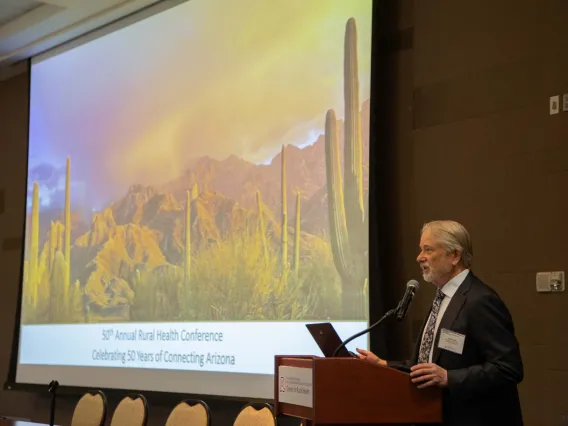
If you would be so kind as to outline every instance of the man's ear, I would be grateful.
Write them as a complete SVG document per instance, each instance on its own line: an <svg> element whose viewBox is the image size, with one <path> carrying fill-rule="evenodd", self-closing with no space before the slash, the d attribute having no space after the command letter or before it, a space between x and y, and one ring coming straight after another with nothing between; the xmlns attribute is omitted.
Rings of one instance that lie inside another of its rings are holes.
<svg viewBox="0 0 568 426"><path fill-rule="evenodd" d="M456 266L456 265L460 263L462 255L462 250L460 249L456 249L452 254L452 265Z"/></svg>

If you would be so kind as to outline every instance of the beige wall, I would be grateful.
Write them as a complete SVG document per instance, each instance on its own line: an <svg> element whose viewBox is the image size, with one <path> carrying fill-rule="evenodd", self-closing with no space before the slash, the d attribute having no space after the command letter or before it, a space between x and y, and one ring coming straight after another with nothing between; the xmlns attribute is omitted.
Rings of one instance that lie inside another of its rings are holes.
<svg viewBox="0 0 568 426"><path fill-rule="evenodd" d="M549 95L568 93L568 39L565 34L568 11L567 2L554 0L535 2L531 0L418 0L400 2L394 14L398 16L396 30L413 30L414 40L412 48L394 53L387 59L397 70L399 82L390 102L396 112L392 120L396 125L392 132L397 145L390 160L395 165L390 173L396 188L391 198L396 219L390 238L398 242L397 253L403 253L403 260L394 261L393 282L403 283L420 275L414 260L417 253L418 232L422 223L429 220L450 218L462 222L472 234L474 246L474 272L501 294L513 315L525 365L525 379L520 388L526 425L568 425L568 292L554 295L536 293L535 275L539 271L568 270L568 134L568 112L550 116L548 112ZM400 346L408 352L430 303L434 289L423 286L406 329L410 335Z"/></svg>
<svg viewBox="0 0 568 426"><path fill-rule="evenodd" d="M3 380L7 376L11 355L12 337L18 294L18 285L21 261L21 247L24 215L26 162L27 142L28 78L26 74L0 83L0 196L4 197L4 208L0 215L0 269L2 273L2 296L0 300L0 333L0 376ZM0 398L0 413L28 416L25 413L35 406L35 398L30 395L2 391Z"/></svg>

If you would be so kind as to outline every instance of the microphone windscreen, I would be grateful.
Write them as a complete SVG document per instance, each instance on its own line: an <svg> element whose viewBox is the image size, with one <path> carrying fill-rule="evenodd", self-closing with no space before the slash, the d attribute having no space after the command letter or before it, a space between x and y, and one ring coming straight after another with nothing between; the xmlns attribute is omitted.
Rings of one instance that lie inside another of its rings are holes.
<svg viewBox="0 0 568 426"><path fill-rule="evenodd" d="M413 280L408 281L407 285L407 289L409 287L414 287L416 291L417 290L419 289L419 283L418 281L413 279Z"/></svg>

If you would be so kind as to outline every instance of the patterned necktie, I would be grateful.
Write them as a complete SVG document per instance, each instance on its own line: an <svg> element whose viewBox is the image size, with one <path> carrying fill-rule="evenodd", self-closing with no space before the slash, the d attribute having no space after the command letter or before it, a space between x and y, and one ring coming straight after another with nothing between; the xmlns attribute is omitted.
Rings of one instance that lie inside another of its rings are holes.
<svg viewBox="0 0 568 426"><path fill-rule="evenodd" d="M428 321L422 342L420 348L418 359L418 363L428 363L431 349L433 344L434 338L434 332L437 318L441 303L445 295L440 289L438 289L433 304L431 314Z"/></svg>

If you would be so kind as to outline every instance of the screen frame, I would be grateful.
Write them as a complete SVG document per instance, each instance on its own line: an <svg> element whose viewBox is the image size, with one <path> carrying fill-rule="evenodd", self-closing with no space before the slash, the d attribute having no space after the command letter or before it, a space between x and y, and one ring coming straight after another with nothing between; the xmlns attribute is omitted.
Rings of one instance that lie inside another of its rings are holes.
<svg viewBox="0 0 568 426"><path fill-rule="evenodd" d="M383 137L383 129L379 129L378 113L381 109L378 105L379 90L383 84L376 79L384 77L386 65L380 47L383 36L377 27L381 20L378 15L383 12L377 0L371 0L372 4L371 79L370 85L369 172L369 230L369 324L385 314L384 299L386 292L382 270L385 263L383 257L384 251L379 238L381 227L377 224L381 219L379 199L384 199L385 183L377 185L377 177L384 177L379 168L385 164L385 160L378 159L385 148L376 145L378 137ZM23 190L27 191L29 171L29 147L31 92L31 71L32 65L54 55L58 54L152 16L157 13L191 0L165 0L110 23L26 60L28 77L28 115L26 160L26 174ZM10 363L4 389L10 391L24 391L34 393L47 393L48 384L16 383L16 373L18 364L23 288L26 224L26 203L25 198L22 207L23 223L20 274L18 286L18 296L15 316ZM168 402L182 398L196 398L223 401L273 403L273 398L257 398L203 394L182 393L142 390L145 396L151 400ZM369 346L372 351L382 353L386 350L385 330L379 329L369 333ZM66 386L62 385L57 388L59 395L79 396L92 389L88 386ZM98 388L110 398L119 398L132 389L122 388ZM380 145L388 144L387 140Z"/></svg>

